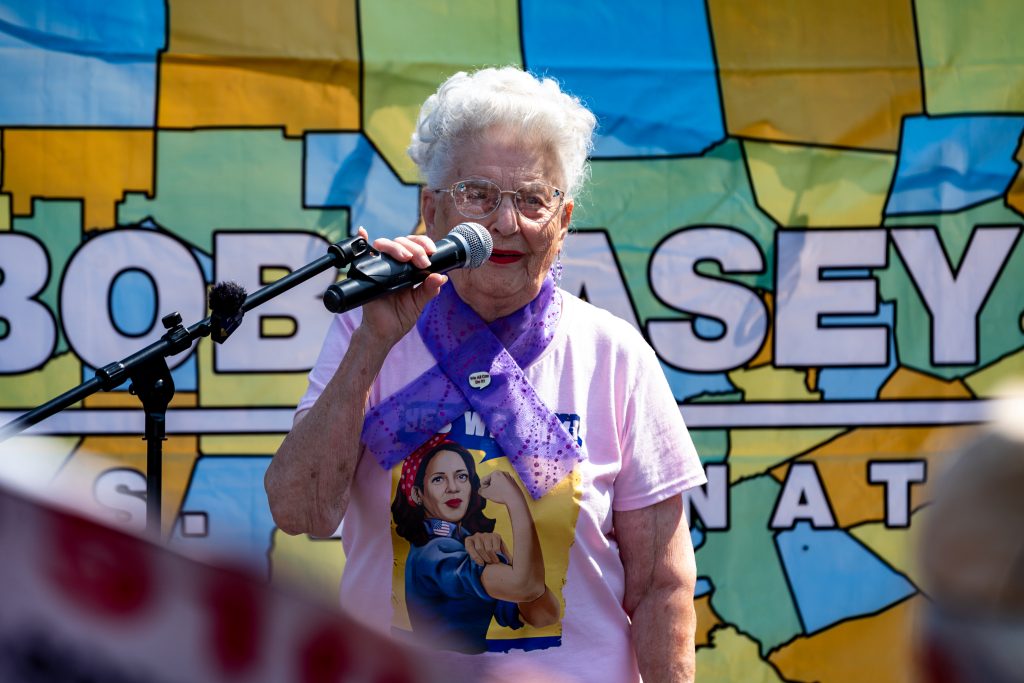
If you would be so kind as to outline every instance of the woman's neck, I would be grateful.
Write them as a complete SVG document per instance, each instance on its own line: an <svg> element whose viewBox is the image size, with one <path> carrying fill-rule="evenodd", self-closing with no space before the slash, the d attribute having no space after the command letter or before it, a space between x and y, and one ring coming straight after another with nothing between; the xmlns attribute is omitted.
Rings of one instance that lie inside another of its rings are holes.
<svg viewBox="0 0 1024 683"><path fill-rule="evenodd" d="M456 284L455 289L461 299L486 323L490 323L500 318L507 316L528 304L539 294L539 287L534 292L523 291L507 297L498 297L482 294L470 286L461 288Z"/></svg>

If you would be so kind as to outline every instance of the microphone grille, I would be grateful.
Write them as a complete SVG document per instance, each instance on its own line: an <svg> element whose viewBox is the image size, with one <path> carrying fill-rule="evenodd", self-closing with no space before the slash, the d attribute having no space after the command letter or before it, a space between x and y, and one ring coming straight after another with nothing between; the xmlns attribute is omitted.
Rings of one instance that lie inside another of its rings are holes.
<svg viewBox="0 0 1024 683"><path fill-rule="evenodd" d="M488 231L480 224L469 222L463 222L454 227L451 232L463 236L468 246L468 261L464 267L473 268L481 266L490 257L493 247L493 241Z"/></svg>

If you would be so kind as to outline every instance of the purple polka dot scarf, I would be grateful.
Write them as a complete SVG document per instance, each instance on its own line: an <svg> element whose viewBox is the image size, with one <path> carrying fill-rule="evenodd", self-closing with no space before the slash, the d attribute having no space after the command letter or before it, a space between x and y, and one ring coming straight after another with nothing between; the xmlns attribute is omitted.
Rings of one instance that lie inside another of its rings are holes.
<svg viewBox="0 0 1024 683"><path fill-rule="evenodd" d="M450 283L428 304L417 322L418 331L437 364L369 411L364 420L361 439L383 468L391 469L440 430L468 410L479 413L531 496L538 500L564 478L582 458L581 448L535 391L522 370L539 357L553 338L563 303L552 278L547 278L533 301L508 316L487 324L463 301Z"/></svg>

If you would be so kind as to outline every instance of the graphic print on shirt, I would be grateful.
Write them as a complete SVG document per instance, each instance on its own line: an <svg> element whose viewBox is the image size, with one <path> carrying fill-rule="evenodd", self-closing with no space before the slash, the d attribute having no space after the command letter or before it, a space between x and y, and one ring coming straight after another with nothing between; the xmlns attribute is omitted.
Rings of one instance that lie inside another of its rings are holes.
<svg viewBox="0 0 1024 683"><path fill-rule="evenodd" d="M565 605L562 593L582 495L579 471L575 470L540 500L532 500L478 413L468 411L392 469L391 501L394 566L392 588L394 635L434 648L472 653L543 649L560 646ZM557 414L570 435L582 445L580 418L576 415ZM484 564L474 561L469 550L479 547ZM535 531L539 546L530 543Z"/></svg>

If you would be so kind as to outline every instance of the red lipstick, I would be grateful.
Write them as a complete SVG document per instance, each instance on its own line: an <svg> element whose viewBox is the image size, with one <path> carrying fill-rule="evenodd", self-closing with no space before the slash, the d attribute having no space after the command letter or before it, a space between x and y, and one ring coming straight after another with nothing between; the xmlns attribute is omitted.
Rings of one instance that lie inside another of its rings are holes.
<svg viewBox="0 0 1024 683"><path fill-rule="evenodd" d="M462 499L455 498L453 499L449 499L443 503L450 508L454 509L459 507L462 503Z"/></svg>
<svg viewBox="0 0 1024 683"><path fill-rule="evenodd" d="M499 264L508 264L513 263L519 260L524 256L523 252L507 250L500 250L496 249L492 251L489 261Z"/></svg>

